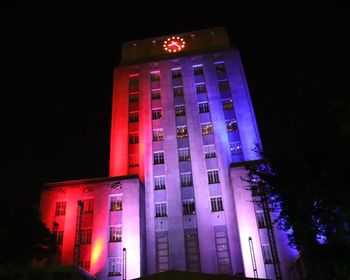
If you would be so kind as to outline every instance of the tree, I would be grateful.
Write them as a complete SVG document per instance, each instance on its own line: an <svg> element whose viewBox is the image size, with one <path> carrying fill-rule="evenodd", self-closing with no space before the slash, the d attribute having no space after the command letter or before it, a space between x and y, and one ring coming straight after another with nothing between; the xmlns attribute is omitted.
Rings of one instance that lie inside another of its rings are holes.
<svg viewBox="0 0 350 280"><path fill-rule="evenodd" d="M268 150L261 154L265 161L259 164L250 166L248 180L252 187L258 187L261 192L263 198L268 199L271 209L280 211L276 222L280 227L289 233L290 244L299 250L308 264L308 268L311 279L349 279L350 273L350 190L348 180L348 166L350 135L350 118L347 68L336 65L313 65L304 69L297 77L296 95L289 101L293 108L289 112L287 118L289 122L286 129L281 129L277 143L272 138Z"/></svg>
<svg viewBox="0 0 350 280"><path fill-rule="evenodd" d="M28 198L24 191L16 193L4 188L0 196L0 256L0 279L20 279L30 267L34 259L48 263L53 260L56 253L56 247L54 237L41 221L38 209Z"/></svg>

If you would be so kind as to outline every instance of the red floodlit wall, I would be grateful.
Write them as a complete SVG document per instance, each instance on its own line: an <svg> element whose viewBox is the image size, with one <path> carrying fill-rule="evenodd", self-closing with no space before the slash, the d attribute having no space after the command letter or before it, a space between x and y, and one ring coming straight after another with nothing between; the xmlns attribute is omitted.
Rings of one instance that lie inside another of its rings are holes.
<svg viewBox="0 0 350 280"><path fill-rule="evenodd" d="M110 169L109 176L123 176L128 174L128 78L127 69L123 68L116 68L114 72L114 85L113 90L112 111L111 132L110 155Z"/></svg>

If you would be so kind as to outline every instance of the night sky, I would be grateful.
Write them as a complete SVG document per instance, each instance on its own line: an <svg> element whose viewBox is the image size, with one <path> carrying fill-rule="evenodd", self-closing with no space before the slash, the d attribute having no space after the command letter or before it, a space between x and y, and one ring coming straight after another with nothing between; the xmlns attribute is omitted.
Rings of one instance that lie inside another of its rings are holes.
<svg viewBox="0 0 350 280"><path fill-rule="evenodd" d="M248 4L233 1L233 8L205 4L201 7L193 8L178 3L158 5L154 2L132 3L121 6L107 6L87 1L81 4L71 5L58 4L47 6L18 6L2 10L0 16L2 31L2 113L5 113L2 130L3 150L3 167L2 190L23 194L34 202L38 201L41 186L47 182L108 176L109 147L113 69L120 61L120 46L123 41L166 35L219 26L225 26L232 42L240 51L263 143L269 149L269 139L279 137L280 127L288 116L287 98L295 88L295 67L298 62L301 40L295 38L295 16L289 26L280 28L287 15L271 7L266 0Z"/></svg>

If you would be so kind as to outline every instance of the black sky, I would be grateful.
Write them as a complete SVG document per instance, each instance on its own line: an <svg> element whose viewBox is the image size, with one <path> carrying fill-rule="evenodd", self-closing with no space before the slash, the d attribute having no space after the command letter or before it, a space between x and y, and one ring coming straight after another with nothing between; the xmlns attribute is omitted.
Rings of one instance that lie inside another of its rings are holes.
<svg viewBox="0 0 350 280"><path fill-rule="evenodd" d="M288 26L280 30L286 14L271 7L267 1L243 4L247 1L233 1L232 6L205 4L189 7L179 3L169 4L152 2L138 3L134 2L120 6L104 6L95 2L85 2L80 4L40 6L18 6L1 10L2 39L3 101L4 125L3 130L5 168L2 187L11 191L20 190L34 201L38 200L40 187L47 182L108 176L109 144L113 69L119 62L121 42L218 26L226 26L233 45L240 50L263 143L267 147L271 138L278 137L278 127L287 117L286 95L293 90L296 52L295 32ZM285 38L293 39L287 42Z"/></svg>

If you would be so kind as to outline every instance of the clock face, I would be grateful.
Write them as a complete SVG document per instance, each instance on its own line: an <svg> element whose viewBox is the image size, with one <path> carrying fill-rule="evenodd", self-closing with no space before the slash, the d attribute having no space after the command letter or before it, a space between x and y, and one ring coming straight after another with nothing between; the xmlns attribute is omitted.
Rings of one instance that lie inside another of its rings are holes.
<svg viewBox="0 0 350 280"><path fill-rule="evenodd" d="M183 38L179 37L170 37L165 40L163 46L164 50L170 53L175 52L173 53L179 52L184 48L186 43L185 42Z"/></svg>

